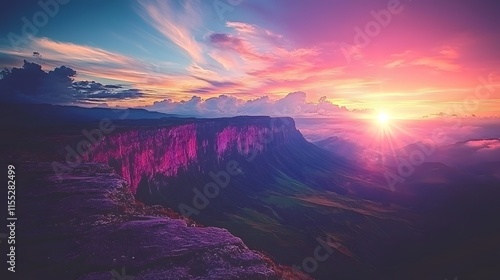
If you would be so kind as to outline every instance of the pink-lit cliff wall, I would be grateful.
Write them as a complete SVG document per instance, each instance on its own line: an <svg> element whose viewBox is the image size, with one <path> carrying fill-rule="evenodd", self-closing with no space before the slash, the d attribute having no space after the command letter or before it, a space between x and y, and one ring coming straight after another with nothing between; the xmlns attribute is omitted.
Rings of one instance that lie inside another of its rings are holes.
<svg viewBox="0 0 500 280"><path fill-rule="evenodd" d="M286 119L285 125L281 122L278 124L269 118L257 118L247 123L243 121L231 122L232 119L225 119L201 121L179 125L160 127L142 127L122 129L109 135L98 145L92 151L87 157L88 161L110 164L129 182L134 193L143 175L149 180L157 173L167 177L176 176L182 171L193 168L201 172L213 166L204 165L221 163L239 156L247 156L261 153L267 149L281 145L289 141L292 136L298 133L291 119Z"/></svg>

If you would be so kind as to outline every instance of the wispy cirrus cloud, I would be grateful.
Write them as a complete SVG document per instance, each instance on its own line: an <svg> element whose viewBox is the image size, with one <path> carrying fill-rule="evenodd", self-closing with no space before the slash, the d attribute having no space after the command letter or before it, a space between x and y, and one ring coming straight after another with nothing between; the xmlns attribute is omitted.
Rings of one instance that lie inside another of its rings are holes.
<svg viewBox="0 0 500 280"><path fill-rule="evenodd" d="M145 68L145 64L133 58L123 55L111 52L100 48L65 42L54 41L47 38L43 38L31 37L24 49L16 50L5 48L0 50L0 52L19 59L36 60L45 67L57 67L62 65L66 65L76 70L80 74L87 78L101 78L119 81L129 83L139 83L144 80ZM33 50L42 55L38 58L33 58Z"/></svg>
<svg viewBox="0 0 500 280"><path fill-rule="evenodd" d="M201 45L195 40L193 32L200 24L200 18L202 14L199 7L199 2L195 1L182 1L181 6L177 9L174 7L172 2L167 2L166 1L141 1L140 3L142 10L139 12L143 19L160 33L168 40L172 42L182 50L194 61L199 63L204 61L203 53Z"/></svg>
<svg viewBox="0 0 500 280"><path fill-rule="evenodd" d="M132 101L123 98L123 106L141 106L165 99L174 101L189 100L194 93L204 99L225 95L250 100L266 95L273 99L284 98L289 92L306 91L308 102L313 102L324 96L336 103L355 108L383 108L406 115L411 114L418 117L444 111L473 93L479 75L487 75L499 68L498 50L500 42L496 33L498 20L494 13L498 5L493 3L465 4L450 0L430 5L422 3L404 3L404 12L392 18L376 37L369 35L370 42L365 48L356 43L357 29L365 31L375 19L372 14L387 7L387 0L366 0L369 5L364 10L346 1L320 1L314 5L300 0L253 1L232 6L224 12L225 22L219 20L213 1L193 0L142 0L118 6L113 1L97 5L74 3L76 8L63 10L69 15L51 18L49 25L39 32L48 38L30 38L24 49L17 51L10 48L8 40L0 39L0 63L4 68L20 67L25 59L39 63L45 71L64 65L77 71L76 81L93 80L102 84L124 84L132 88L140 88L144 94ZM498 112L498 91L485 100L481 100L479 116ZM5 33L23 28L18 17L12 24L2 25ZM353 45L351 60L346 62L341 41ZM74 12L96 12L94 17L72 17ZM32 57L33 52L39 52L42 57Z"/></svg>
<svg viewBox="0 0 500 280"><path fill-rule="evenodd" d="M338 65L334 60L330 60L319 47L301 48L292 48L290 43L286 41L282 35L277 34L253 24L238 22L227 22L226 26L230 32L224 33L213 32L207 36L207 46L211 48L209 55L218 63L226 69L239 74L238 80L247 87L241 88L249 92L273 93L286 94L294 89L309 90L316 90L327 84L331 86L342 73L343 67Z"/></svg>
<svg viewBox="0 0 500 280"><path fill-rule="evenodd" d="M438 71L456 72L462 70L463 66L458 61L460 54L458 47L443 46L427 54L419 53L415 51L409 51L409 50L399 54L393 55L393 59L386 63L384 67L388 68L415 67L422 66Z"/></svg>
<svg viewBox="0 0 500 280"><path fill-rule="evenodd" d="M157 98L163 98L167 94L171 96L181 93L188 87L203 87L206 83L185 73L177 73L165 70L171 66L169 62L158 62L154 64L129 56L96 47L66 42L55 41L48 38L31 37L26 45L18 50L6 47L0 49L0 53L8 56L13 65L4 64L4 67L10 68L17 67L17 61L27 60L39 63L45 71L64 65L77 71L76 81L97 81L103 83L114 83L123 84L130 88L141 88L143 94L134 96L144 98L146 102L153 102ZM211 72L193 64L192 70L206 74ZM35 49L39 56L33 57ZM119 98L112 98L118 102ZM165 89L169 89L168 93Z"/></svg>

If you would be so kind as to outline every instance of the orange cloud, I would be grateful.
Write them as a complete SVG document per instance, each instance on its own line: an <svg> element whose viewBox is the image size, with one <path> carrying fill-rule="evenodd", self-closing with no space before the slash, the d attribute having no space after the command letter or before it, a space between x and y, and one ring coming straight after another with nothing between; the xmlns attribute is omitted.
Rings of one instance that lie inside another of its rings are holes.
<svg viewBox="0 0 500 280"><path fill-rule="evenodd" d="M123 83L146 90L155 90L155 92L160 92L167 88L174 92L181 92L188 87L195 86L203 86L205 83L194 78L188 75L172 75L161 71L172 66L167 63L162 67L120 54L112 52L99 48L71 43L53 41L47 38L38 38L32 37L29 41L25 48L17 51L9 49L0 49L0 52L10 56L28 60L35 60L31 54L33 49L41 54L41 61L38 61L46 70L63 65L67 66L78 72L76 80L95 80L100 81L107 80L111 82ZM161 98L165 96L159 96L156 98Z"/></svg>

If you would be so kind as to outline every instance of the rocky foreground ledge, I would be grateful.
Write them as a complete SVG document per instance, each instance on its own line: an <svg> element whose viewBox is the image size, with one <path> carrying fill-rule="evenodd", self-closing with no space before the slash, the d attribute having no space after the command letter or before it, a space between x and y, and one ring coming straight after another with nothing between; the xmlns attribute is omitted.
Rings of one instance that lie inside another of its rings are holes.
<svg viewBox="0 0 500 280"><path fill-rule="evenodd" d="M127 187L127 183L107 166L95 164L80 165L60 183L48 163L25 162L16 166L18 177L16 206L17 210L16 271L14 279L101 279L105 280L182 279L306 279L305 275L298 275L289 269L272 263L267 257L246 247L242 241L224 229L198 226L191 221L183 219L171 211L158 207L148 207L136 202Z"/></svg>

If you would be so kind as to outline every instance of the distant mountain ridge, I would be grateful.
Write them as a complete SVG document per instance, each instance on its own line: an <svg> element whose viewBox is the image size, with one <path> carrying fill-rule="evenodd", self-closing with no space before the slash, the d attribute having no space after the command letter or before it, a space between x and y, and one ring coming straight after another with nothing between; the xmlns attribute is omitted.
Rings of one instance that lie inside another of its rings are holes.
<svg viewBox="0 0 500 280"><path fill-rule="evenodd" d="M88 108L76 106L57 105L47 104L36 104L4 103L0 105L0 116L12 121L3 125L13 125L18 123L24 126L30 123L34 125L52 126L68 124L72 124L96 121L106 118L111 119L126 119L130 120L139 119L158 119L170 117L176 117L176 115L149 111L143 109L127 108L129 109L111 108Z"/></svg>

